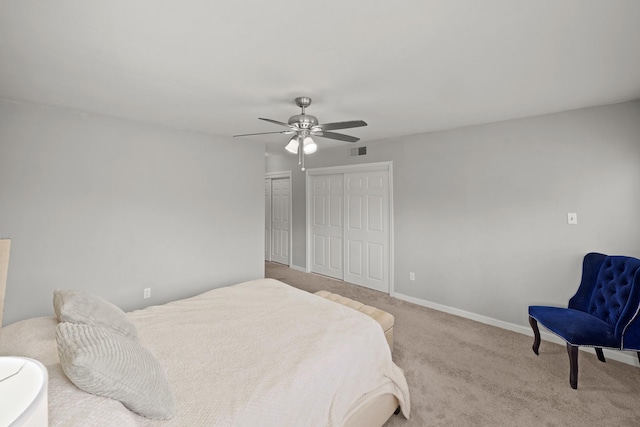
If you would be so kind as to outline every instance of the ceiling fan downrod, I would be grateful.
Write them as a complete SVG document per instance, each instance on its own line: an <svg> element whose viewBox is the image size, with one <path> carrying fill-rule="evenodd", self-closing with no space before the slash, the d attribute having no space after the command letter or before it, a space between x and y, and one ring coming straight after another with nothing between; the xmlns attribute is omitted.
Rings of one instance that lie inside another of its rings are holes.
<svg viewBox="0 0 640 427"><path fill-rule="evenodd" d="M302 113L304 116L306 107L310 106L312 101L310 97L296 97L295 100L296 105L302 109Z"/></svg>

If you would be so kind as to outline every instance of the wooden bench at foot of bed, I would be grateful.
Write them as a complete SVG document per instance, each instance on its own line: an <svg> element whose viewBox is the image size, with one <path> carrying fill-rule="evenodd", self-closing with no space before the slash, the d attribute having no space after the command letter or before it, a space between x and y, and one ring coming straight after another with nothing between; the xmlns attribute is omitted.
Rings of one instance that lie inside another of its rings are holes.
<svg viewBox="0 0 640 427"><path fill-rule="evenodd" d="M393 334L394 316L389 313L379 309L345 297L338 294L332 293L325 290L322 290L315 293L317 295L330 300L344 305L366 314L378 322L382 328L386 339L390 349L393 353Z"/></svg>

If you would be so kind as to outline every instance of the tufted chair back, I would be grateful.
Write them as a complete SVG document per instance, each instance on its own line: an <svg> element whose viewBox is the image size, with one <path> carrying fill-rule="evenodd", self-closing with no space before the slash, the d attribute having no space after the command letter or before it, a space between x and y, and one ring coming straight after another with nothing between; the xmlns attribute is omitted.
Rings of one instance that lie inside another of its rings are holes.
<svg viewBox="0 0 640 427"><path fill-rule="evenodd" d="M624 329L636 315L640 304L637 297L638 292L633 292L634 298L630 299L640 265L640 259L622 256L606 256L602 261L593 286L590 300L586 312L606 322L615 328L615 336L620 337L624 333Z"/></svg>
<svg viewBox="0 0 640 427"><path fill-rule="evenodd" d="M637 276L639 276L640 260L634 258L622 256L608 256L593 253L585 257L583 281L578 292L568 306L587 312L612 326L616 337L620 338L630 321L635 318L640 307L640 289L636 289ZM588 269L591 269L591 277L584 277L589 275ZM578 299L581 303L577 304Z"/></svg>

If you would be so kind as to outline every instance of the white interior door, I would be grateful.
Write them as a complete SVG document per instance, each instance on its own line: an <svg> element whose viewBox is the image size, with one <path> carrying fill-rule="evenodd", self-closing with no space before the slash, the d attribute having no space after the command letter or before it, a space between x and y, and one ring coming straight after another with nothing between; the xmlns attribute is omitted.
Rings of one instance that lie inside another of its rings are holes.
<svg viewBox="0 0 640 427"><path fill-rule="evenodd" d="M389 248L390 240L389 199L389 181L388 170L357 173L349 173L344 175L345 187L345 216L344 238L345 264L343 280L373 289L386 292L390 291L389 272Z"/></svg>
<svg viewBox="0 0 640 427"><path fill-rule="evenodd" d="M271 179L271 261L289 265L289 244L290 238L289 234L290 226L289 208L290 198L290 178Z"/></svg>
<svg viewBox="0 0 640 427"><path fill-rule="evenodd" d="M343 201L344 197L343 188L343 173L333 175L321 175L312 177L311 222L311 271L320 274L340 279L343 279Z"/></svg>
<svg viewBox="0 0 640 427"><path fill-rule="evenodd" d="M271 179L265 179L265 261L271 261L271 253L270 249L271 243Z"/></svg>

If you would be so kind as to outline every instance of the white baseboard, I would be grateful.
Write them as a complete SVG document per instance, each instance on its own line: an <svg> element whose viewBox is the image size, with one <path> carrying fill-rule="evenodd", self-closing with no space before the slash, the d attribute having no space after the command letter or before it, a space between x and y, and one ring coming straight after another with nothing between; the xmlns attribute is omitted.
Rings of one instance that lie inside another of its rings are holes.
<svg viewBox="0 0 640 427"><path fill-rule="evenodd" d="M436 310L465 318L489 325L512 331L533 337L533 332L530 327L511 323L448 306L394 292L391 296L404 301ZM640 366L636 352L619 351L603 349L606 359L616 360L623 363L635 366ZM553 333L541 330L540 333L542 340L558 344L565 345L565 341L560 338ZM580 350L584 351L595 352L590 347L580 347Z"/></svg>

